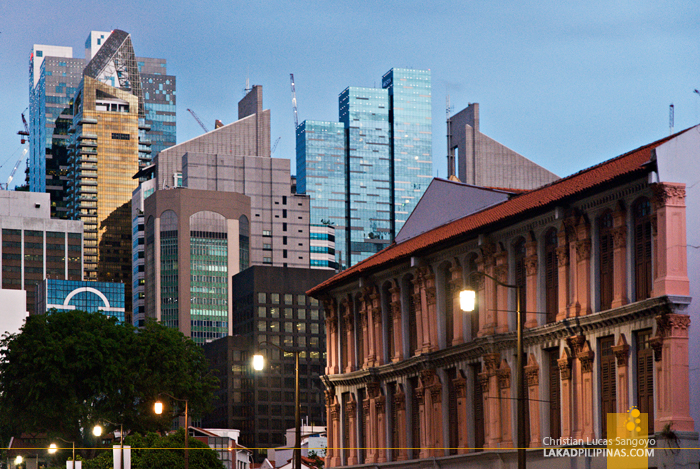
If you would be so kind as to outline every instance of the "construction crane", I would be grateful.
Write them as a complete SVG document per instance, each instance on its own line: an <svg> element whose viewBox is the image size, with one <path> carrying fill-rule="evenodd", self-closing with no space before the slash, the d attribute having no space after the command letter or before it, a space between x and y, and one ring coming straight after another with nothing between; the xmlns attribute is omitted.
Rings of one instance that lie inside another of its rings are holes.
<svg viewBox="0 0 700 469"><path fill-rule="evenodd" d="M9 185L12 181L16 172L22 161L28 152L28 148L25 148L14 166L5 184L0 184L0 189L9 190Z"/></svg>
<svg viewBox="0 0 700 469"><path fill-rule="evenodd" d="M194 111L188 108L187 110L199 124L205 132L209 132L209 130L205 125L200 119Z"/></svg>
<svg viewBox="0 0 700 469"><path fill-rule="evenodd" d="M271 154L271 155L274 154L275 151L279 142L281 139L281 137L278 137L272 147Z"/></svg>
<svg viewBox="0 0 700 469"><path fill-rule="evenodd" d="M294 113L295 134L296 134L296 130L298 126L298 116L296 96L295 88L295 84L294 77L293 73L290 73L291 88L292 96L293 113Z"/></svg>
<svg viewBox="0 0 700 469"><path fill-rule="evenodd" d="M23 123L24 129L17 132L17 134L21 136L21 144L25 144L28 139L29 135L29 131L28 124L25 117L24 112L26 112L28 108L23 112L22 112L21 116Z"/></svg>

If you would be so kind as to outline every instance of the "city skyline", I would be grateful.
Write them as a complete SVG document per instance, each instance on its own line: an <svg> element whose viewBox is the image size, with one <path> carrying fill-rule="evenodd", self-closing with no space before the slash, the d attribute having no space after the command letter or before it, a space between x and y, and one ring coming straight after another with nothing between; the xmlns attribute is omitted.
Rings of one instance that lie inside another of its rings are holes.
<svg viewBox="0 0 700 469"><path fill-rule="evenodd" d="M699 13L689 1L674 5L673 9L650 2L635 5L634 11L608 5L571 6L552 3L531 7L476 5L432 4L428 11L417 3L362 5L339 2L330 7L306 8L283 4L212 3L205 9L188 9L184 3L171 3L166 11L152 3L138 8L139 15L115 19L114 13L83 1L70 10L57 2L39 2L33 16L5 5L7 24L0 35L0 81L5 99L0 119L0 139L5 150L0 157L0 181L4 182L21 152L17 131L22 127L20 115L27 105L28 58L33 44L62 44L81 51L86 30L122 29L131 32L144 54L168 59L168 72L178 76L178 143L203 133L196 121L184 111L193 109L211 130L217 118L228 124L236 120L236 102L242 97L246 80L266 86L268 107L274 111L271 141L280 140L274 156L291 159L294 170L294 133L289 73L295 73L299 120L336 120L336 98L347 85L382 88L378 77L391 66L430 69L433 77L433 175L446 176L445 99L448 93L455 112L476 101L482 105L481 131L562 177L669 133L669 104L675 104L675 130L681 130L699 122L700 96L692 92L700 86L700 67L693 59L700 51ZM78 10L84 27L69 29L52 27L74 21ZM23 183L23 163L13 182ZM151 21L158 14L158 25Z"/></svg>

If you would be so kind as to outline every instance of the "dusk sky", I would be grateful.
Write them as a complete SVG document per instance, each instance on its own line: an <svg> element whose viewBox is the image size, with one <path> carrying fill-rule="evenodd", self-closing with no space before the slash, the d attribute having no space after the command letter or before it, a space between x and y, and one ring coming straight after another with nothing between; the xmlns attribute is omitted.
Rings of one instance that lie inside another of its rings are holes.
<svg viewBox="0 0 700 469"><path fill-rule="evenodd" d="M700 7L696 1L593 1L577 4L562 1L518 2L315 1L311 2L255 1L166 2L121 0L117 2L0 0L0 181L3 185L22 150L17 132L22 126L20 114L28 107L28 59L33 44L72 46L74 57L84 57L84 43L90 31L124 30L130 33L137 56L167 58L167 71L177 77L177 141L183 142L204 132L186 110L191 107L212 130L215 118L227 123L237 120L237 103L242 97L247 77L264 88L264 106L272 112L272 142L281 137L274 156L295 159L295 141L289 74L294 72L300 123L304 119L338 121L338 94L348 86L381 87L381 76L392 67L432 70L434 176L446 177L445 101L448 93L455 113L474 101L480 103L481 131L562 177L668 135L670 103L675 104L675 131L700 123L700 96L692 91L700 86ZM24 163L12 184L24 182Z"/></svg>

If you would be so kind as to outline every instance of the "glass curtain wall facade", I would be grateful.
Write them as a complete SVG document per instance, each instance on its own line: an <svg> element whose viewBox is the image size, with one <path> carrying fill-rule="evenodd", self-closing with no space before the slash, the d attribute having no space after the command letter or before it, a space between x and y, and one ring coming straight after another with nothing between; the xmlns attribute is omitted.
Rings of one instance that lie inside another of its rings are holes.
<svg viewBox="0 0 700 469"><path fill-rule="evenodd" d="M326 261L311 267L327 267L335 269L340 265L347 265L345 222L346 205L345 188L346 184L345 149L345 124L336 122L305 121L298 126L296 137L297 159L297 192L310 195L310 225L315 226L330 225L334 227L335 243L335 263Z"/></svg>
<svg viewBox="0 0 700 469"><path fill-rule="evenodd" d="M393 237L391 230L391 170L389 104L389 93L384 89L349 87L339 95L339 120L344 124L347 137L346 168L346 191L348 204L346 213L347 227L346 251L350 253L350 266L383 249Z"/></svg>
<svg viewBox="0 0 700 469"><path fill-rule="evenodd" d="M161 323L169 327L175 328L179 328L178 307L179 302L178 279L179 274L178 265L178 218L176 212L169 210L163 213L161 217L160 230L160 262L161 274L160 278L161 302Z"/></svg>
<svg viewBox="0 0 700 469"><path fill-rule="evenodd" d="M37 293L37 313L47 313L51 308L60 311L67 311L75 309L93 313L101 312L106 315L117 318L120 323L125 321L125 304L124 285L120 283L94 282L48 279L40 284Z"/></svg>
<svg viewBox="0 0 700 469"><path fill-rule="evenodd" d="M69 132L73 119L72 101L80 82L85 64L85 60L72 58L72 48L35 45L30 56L29 99L29 113L28 117L29 137L28 181L31 192L49 192L51 199L51 218L68 218L66 204L64 197L67 186L68 158L67 151Z"/></svg>
<svg viewBox="0 0 700 469"><path fill-rule="evenodd" d="M297 193L310 195L311 225L331 224L335 226L335 247L337 268L344 269L378 252L390 243L406 221L430 183L432 176L431 74L429 70L393 69L383 75L382 89L349 87L339 95L339 123L304 121L297 130ZM341 140L341 125L344 134Z"/></svg>
<svg viewBox="0 0 700 469"><path fill-rule="evenodd" d="M392 215L395 224L392 228L392 233L398 233L432 180L432 137L431 72L426 70L400 69L394 68L385 74L382 79L382 87L388 90L391 104L391 135L393 172L393 197L392 204L394 211Z"/></svg>
<svg viewBox="0 0 700 469"><path fill-rule="evenodd" d="M209 211L202 211L190 216L190 302L191 338L198 343L204 343L228 335L228 245L226 219L217 213Z"/></svg>
<svg viewBox="0 0 700 469"><path fill-rule="evenodd" d="M167 63L165 59L145 58L138 57L137 62L141 80L144 97L145 119L145 126L148 130L146 134L150 144L148 155L148 162L161 151L176 144L176 77L167 73Z"/></svg>

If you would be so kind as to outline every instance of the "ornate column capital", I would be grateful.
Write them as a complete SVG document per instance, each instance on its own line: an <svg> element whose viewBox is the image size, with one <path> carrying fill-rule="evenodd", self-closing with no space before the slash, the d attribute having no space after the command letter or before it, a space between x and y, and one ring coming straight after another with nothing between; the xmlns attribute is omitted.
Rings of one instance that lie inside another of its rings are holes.
<svg viewBox="0 0 700 469"><path fill-rule="evenodd" d="M684 184L657 183L652 185L653 197L653 202L655 209L665 206L684 206L685 204L686 193Z"/></svg>
<svg viewBox="0 0 700 469"><path fill-rule="evenodd" d="M482 394L487 394L489 389L489 374L485 372L478 374L478 378L479 386L480 384L482 390Z"/></svg>
<svg viewBox="0 0 700 469"><path fill-rule="evenodd" d="M625 366L624 367L628 366L629 352L630 348L626 341L624 334L621 334L616 345L611 348L616 357L617 365L619 367Z"/></svg>
<svg viewBox="0 0 700 469"><path fill-rule="evenodd" d="M564 267L569 265L569 250L568 245L562 245L564 246L559 246L555 248L556 255L559 267Z"/></svg>
<svg viewBox="0 0 700 469"><path fill-rule="evenodd" d="M577 259L579 262L589 260L591 256L591 239L583 239L576 242L575 246L577 255Z"/></svg>
<svg viewBox="0 0 700 469"><path fill-rule="evenodd" d="M466 396L466 379L460 377L453 380L453 385L456 398L465 398Z"/></svg>
<svg viewBox="0 0 700 469"><path fill-rule="evenodd" d="M623 225L624 226L619 226L612 229L613 241L613 246L617 249L626 247L627 235L627 226Z"/></svg>
<svg viewBox="0 0 700 469"><path fill-rule="evenodd" d="M575 336L571 336L566 339L569 346L573 352L574 356L578 356L578 354L582 352L584 344L586 343L585 335L577 335Z"/></svg>
<svg viewBox="0 0 700 469"><path fill-rule="evenodd" d="M525 374L526 382L528 387L537 386L539 385L539 366L535 365L529 365L525 367Z"/></svg>
<svg viewBox="0 0 700 469"><path fill-rule="evenodd" d="M396 407L397 411L405 410L406 408L405 393L404 393L400 391L394 395L394 403Z"/></svg>
<svg viewBox="0 0 700 469"><path fill-rule="evenodd" d="M494 374L500 364L500 353L491 353L483 355L483 358L486 369L486 373L490 374Z"/></svg>
<svg viewBox="0 0 700 469"><path fill-rule="evenodd" d="M560 373L561 380L571 380L571 356L569 350L565 348L561 356L557 361Z"/></svg>
<svg viewBox="0 0 700 469"><path fill-rule="evenodd" d="M657 335L649 340L649 343L652 348L654 352L654 360L658 362L662 360L663 342L663 337Z"/></svg>
<svg viewBox="0 0 700 469"><path fill-rule="evenodd" d="M525 258L525 263L526 275L529 276L533 276L537 274L538 264L538 259L536 255L532 256L529 256Z"/></svg>
<svg viewBox="0 0 700 469"><path fill-rule="evenodd" d="M499 387L501 389L510 387L511 373L510 368L502 368L497 371Z"/></svg>
<svg viewBox="0 0 700 469"><path fill-rule="evenodd" d="M687 315L671 313L656 316L657 327L659 335L662 337L688 337L688 329L692 319Z"/></svg>

